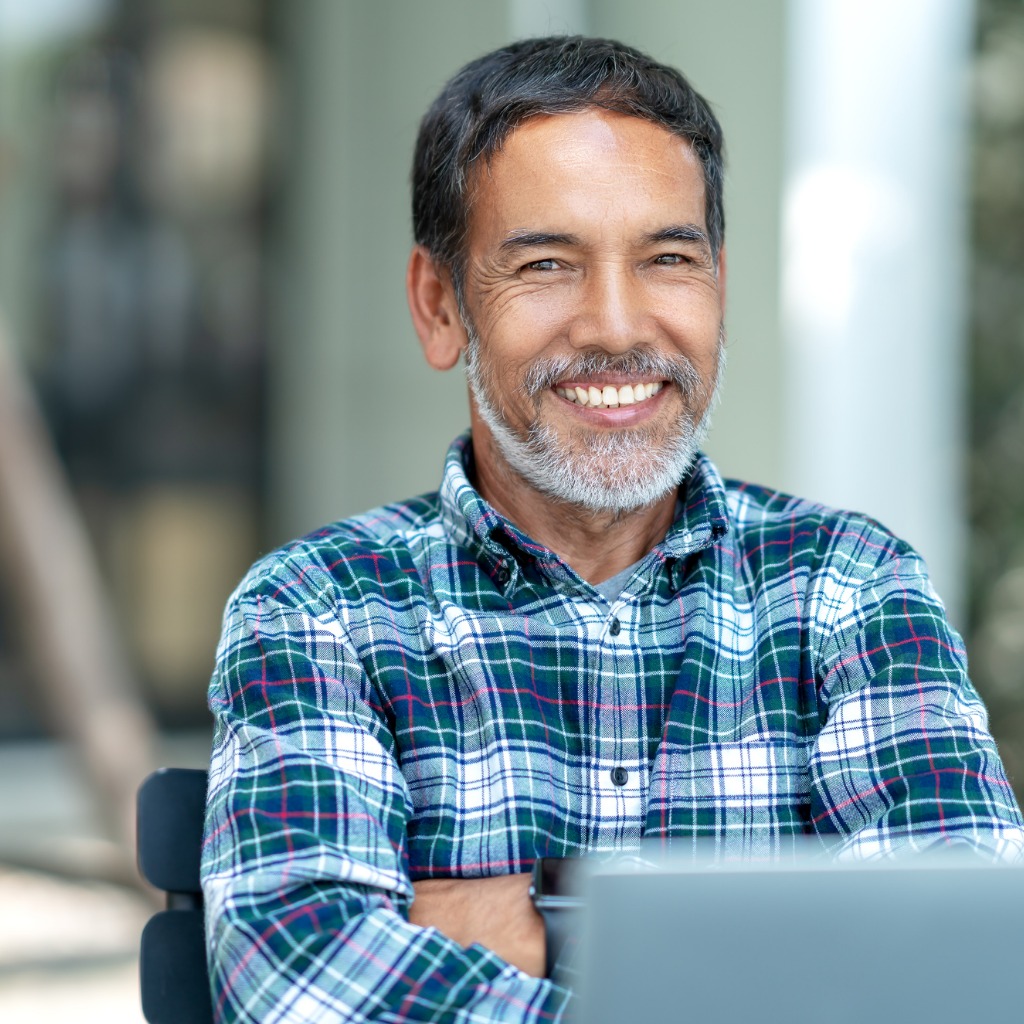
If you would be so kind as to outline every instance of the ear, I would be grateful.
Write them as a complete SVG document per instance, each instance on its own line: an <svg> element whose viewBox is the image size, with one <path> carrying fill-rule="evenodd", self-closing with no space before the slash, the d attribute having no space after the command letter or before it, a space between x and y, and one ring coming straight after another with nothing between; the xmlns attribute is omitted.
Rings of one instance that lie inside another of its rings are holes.
<svg viewBox="0 0 1024 1024"><path fill-rule="evenodd" d="M724 243L720 249L718 257L717 268L717 278L721 312L724 318L726 306L726 288L727 268L726 249Z"/></svg>
<svg viewBox="0 0 1024 1024"><path fill-rule="evenodd" d="M415 245L409 260L406 279L407 298L414 326L429 365L438 370L449 370L456 364L468 341L459 313L452 283L448 274L437 267L424 246Z"/></svg>

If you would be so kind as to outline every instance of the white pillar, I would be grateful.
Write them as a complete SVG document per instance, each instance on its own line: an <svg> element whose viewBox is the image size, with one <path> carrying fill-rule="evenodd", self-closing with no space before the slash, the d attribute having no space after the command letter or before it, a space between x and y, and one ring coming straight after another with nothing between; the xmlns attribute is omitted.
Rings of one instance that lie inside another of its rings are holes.
<svg viewBox="0 0 1024 1024"><path fill-rule="evenodd" d="M786 344L786 486L817 501L867 512L913 544L924 556L955 623L961 616L964 498L962 462L966 123L966 69L973 9L969 0L789 0L788 154L783 219L783 309Z"/></svg>

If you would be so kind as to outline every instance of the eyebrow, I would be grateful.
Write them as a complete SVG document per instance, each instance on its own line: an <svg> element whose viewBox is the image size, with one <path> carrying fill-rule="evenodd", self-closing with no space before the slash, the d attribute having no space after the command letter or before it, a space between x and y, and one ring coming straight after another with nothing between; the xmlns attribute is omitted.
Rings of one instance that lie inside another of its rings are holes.
<svg viewBox="0 0 1024 1024"><path fill-rule="evenodd" d="M504 255L511 254L524 249L554 245L565 246L577 246L581 243L575 235L560 233L523 231L518 231L511 234L500 243L498 252Z"/></svg>
<svg viewBox="0 0 1024 1024"><path fill-rule="evenodd" d="M645 244L656 244L666 242L689 243L698 242L710 250L710 240L706 231L694 224L686 224L684 225L674 225L648 234L645 238Z"/></svg>
<svg viewBox="0 0 1024 1024"><path fill-rule="evenodd" d="M555 245L575 247L581 244L577 236L565 233L525 231L513 232L499 244L499 254L508 255L525 249ZM710 240L706 231L694 223L679 225L672 225L647 234L643 239L643 244L648 245L670 242L686 244L697 243L710 250Z"/></svg>

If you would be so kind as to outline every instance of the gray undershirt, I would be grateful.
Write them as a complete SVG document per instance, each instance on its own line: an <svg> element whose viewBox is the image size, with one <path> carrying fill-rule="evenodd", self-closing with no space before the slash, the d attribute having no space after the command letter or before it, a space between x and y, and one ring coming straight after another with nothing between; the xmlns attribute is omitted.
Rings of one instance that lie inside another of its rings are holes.
<svg viewBox="0 0 1024 1024"><path fill-rule="evenodd" d="M595 589L610 603L614 603L636 569L640 563L641 559L617 574L604 581L594 584Z"/></svg>
<svg viewBox="0 0 1024 1024"><path fill-rule="evenodd" d="M641 564L642 558L619 573L602 582L593 585L598 592L611 604L616 600L635 570ZM677 498L675 513L675 520L679 519L682 513L682 504L681 499Z"/></svg>

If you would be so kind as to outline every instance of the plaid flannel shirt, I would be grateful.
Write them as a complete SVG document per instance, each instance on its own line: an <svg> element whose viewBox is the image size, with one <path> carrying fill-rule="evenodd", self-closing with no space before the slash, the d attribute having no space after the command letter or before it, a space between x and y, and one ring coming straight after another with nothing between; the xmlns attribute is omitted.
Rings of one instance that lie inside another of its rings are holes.
<svg viewBox="0 0 1024 1024"><path fill-rule="evenodd" d="M487 505L467 479L473 449L464 436L449 451L441 491L333 525L262 560L230 599L209 698L216 722L203 865L214 1003L218 1021L536 1021L560 1019L570 994L550 981L528 977L479 945L463 948L437 931L408 924L414 879L525 872L538 857L635 846L645 837L682 850L711 836L725 856L774 856L808 833L834 842L845 857L878 857L902 847L964 841L1000 858L1022 855L1022 820L988 730L985 710L967 677L964 650L912 549L872 521L747 485L725 484L705 457L683 485L676 521L613 603Z"/></svg>

